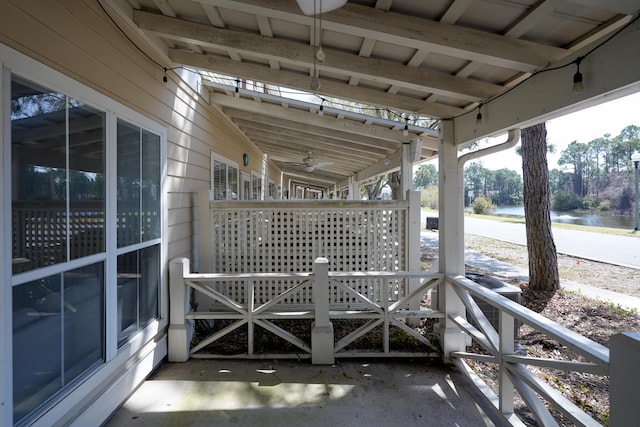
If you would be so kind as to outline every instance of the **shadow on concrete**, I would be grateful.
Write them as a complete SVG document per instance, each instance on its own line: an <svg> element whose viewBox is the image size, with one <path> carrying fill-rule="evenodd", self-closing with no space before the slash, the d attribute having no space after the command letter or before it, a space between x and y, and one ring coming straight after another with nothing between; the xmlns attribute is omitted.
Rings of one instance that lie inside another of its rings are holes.
<svg viewBox="0 0 640 427"><path fill-rule="evenodd" d="M145 426L372 426L492 426L500 422L491 408L478 403L483 401L456 370L438 362L385 360L354 360L342 361L331 366L312 365L307 361L264 361L199 359L183 363L166 363L138 389L106 425L110 427Z"/></svg>

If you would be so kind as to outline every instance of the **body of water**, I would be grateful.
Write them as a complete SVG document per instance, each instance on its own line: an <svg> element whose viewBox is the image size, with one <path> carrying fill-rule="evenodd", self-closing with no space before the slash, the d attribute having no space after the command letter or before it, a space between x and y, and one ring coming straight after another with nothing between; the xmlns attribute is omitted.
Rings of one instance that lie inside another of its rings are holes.
<svg viewBox="0 0 640 427"><path fill-rule="evenodd" d="M618 228L623 229L634 229L634 217L631 215L627 216L615 215L600 215L592 213L574 212L565 212L551 211L550 213L552 222L566 223L591 226L600 227ZM495 214L501 216L524 217L524 206L497 206Z"/></svg>

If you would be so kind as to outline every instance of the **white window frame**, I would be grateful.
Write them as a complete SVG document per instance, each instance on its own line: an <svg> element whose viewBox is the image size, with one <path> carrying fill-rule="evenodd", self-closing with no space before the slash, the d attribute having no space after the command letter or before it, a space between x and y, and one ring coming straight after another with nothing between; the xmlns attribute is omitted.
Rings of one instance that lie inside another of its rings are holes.
<svg viewBox="0 0 640 427"><path fill-rule="evenodd" d="M13 425L12 346L12 287L49 275L103 261L105 270L105 363L88 373L85 381L74 389L70 390L38 420L46 424L48 419L52 420L61 419L75 403L85 398L96 386L121 370L131 355L141 350L161 331L165 330L168 324L167 245L167 193L166 188L167 128L155 121L87 86L7 46L0 43L0 163L2 169L0 173L0 225L0 258L2 262L0 280L12 286L3 286L0 292L0 339L3 344L0 354L0 402L0 425ZM114 231L105 234L105 252L43 268L13 275L10 260L12 256L11 239L11 123L10 114L11 73L80 101L106 113L105 148L106 171L115 171L116 157L115 143L117 118L125 120L160 136L161 144L161 233L160 238L142 243L141 247L160 245L160 287L158 293L159 307L158 318L136 333L124 347L117 348L117 298L116 289L117 255L115 226L116 222L116 175L112 172L106 179L105 208L105 225Z"/></svg>
<svg viewBox="0 0 640 427"><path fill-rule="evenodd" d="M231 167L235 168L236 172L236 182L238 187L236 190L236 200L239 200L241 197L241 190L240 188L241 184L239 175L240 171L239 164L223 156L211 151L210 170L210 176L211 200L214 200L215 182L215 161L225 164L226 168L225 178L228 177L228 168ZM225 186L226 188L225 192L227 197L223 200L234 200L229 193L228 181Z"/></svg>

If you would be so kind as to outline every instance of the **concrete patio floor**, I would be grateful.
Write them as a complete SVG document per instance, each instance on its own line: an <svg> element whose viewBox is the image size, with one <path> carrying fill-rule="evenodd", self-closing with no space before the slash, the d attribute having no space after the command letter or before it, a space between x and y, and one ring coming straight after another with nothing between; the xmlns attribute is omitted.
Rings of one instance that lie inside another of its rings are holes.
<svg viewBox="0 0 640 427"><path fill-rule="evenodd" d="M150 426L329 426L335 427L382 426L449 426L472 427L501 425L500 421L474 392L468 383L455 369L436 362L391 360L342 360L331 366L314 366L308 361L293 361L205 360L199 359L181 363L166 363L135 391L107 423L107 427Z"/></svg>

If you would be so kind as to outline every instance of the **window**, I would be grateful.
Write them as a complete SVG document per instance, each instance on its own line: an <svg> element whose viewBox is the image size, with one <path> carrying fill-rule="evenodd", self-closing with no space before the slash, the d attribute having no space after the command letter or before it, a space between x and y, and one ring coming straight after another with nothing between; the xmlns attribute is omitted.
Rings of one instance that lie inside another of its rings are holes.
<svg viewBox="0 0 640 427"><path fill-rule="evenodd" d="M119 255L117 260L118 270L117 292L118 296L118 345L120 346L125 343L127 339L158 317L158 292L160 272L159 251L158 245L157 245Z"/></svg>
<svg viewBox="0 0 640 427"><path fill-rule="evenodd" d="M212 165L211 170L212 175L211 179L212 183L211 186L213 193L213 200L239 200L238 193L238 165L225 158L212 153Z"/></svg>
<svg viewBox="0 0 640 427"><path fill-rule="evenodd" d="M105 181L105 114L70 97L14 76L12 80L11 115L12 155L12 205L13 265L14 273L26 271L65 262L104 251Z"/></svg>
<svg viewBox="0 0 640 427"><path fill-rule="evenodd" d="M32 272L28 282L15 281L12 291L13 339L13 398L14 420L19 423L50 399L58 395L94 367L104 362L105 348L104 266L105 250L105 143L106 113L65 95L14 75L11 79L11 130L12 256L13 274ZM90 258L83 267L66 267L70 261Z"/></svg>
<svg viewBox="0 0 640 427"><path fill-rule="evenodd" d="M263 182L262 178L254 172L251 176L252 200L262 200Z"/></svg>
<svg viewBox="0 0 640 427"><path fill-rule="evenodd" d="M71 384L85 372L104 360L104 280L103 263L96 263L88 266L41 278L14 288L13 295L13 358L14 362L13 377L14 421L20 421L44 402Z"/></svg>
<svg viewBox="0 0 640 427"><path fill-rule="evenodd" d="M160 316L161 248L162 227L161 214L162 137L159 133L118 118L117 113L96 107L16 75L12 75L10 121L11 166L9 182L3 190L11 193L11 232L12 264L10 308L13 316L12 346L13 352L13 417L16 425L27 425L74 389L74 385L90 376L134 336ZM115 168L107 168L107 159L113 159ZM110 298L115 298L111 307L104 306ZM3 219L9 217L7 212L2 212ZM115 197L106 197L110 190Z"/></svg>
<svg viewBox="0 0 640 427"><path fill-rule="evenodd" d="M129 249L118 256L117 262L118 346L122 345L134 334L158 316L158 298L160 270L159 245L160 229L160 136L152 133L138 126L119 119L117 126L117 210L118 223L117 232L118 247Z"/></svg>

